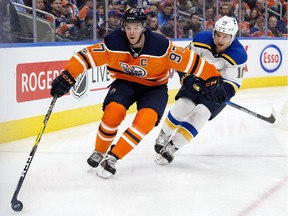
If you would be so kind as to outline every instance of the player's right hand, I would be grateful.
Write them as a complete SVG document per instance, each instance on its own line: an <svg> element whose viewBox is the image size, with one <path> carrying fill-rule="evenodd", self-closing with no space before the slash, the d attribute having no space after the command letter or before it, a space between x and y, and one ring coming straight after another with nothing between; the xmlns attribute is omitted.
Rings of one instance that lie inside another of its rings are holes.
<svg viewBox="0 0 288 216"><path fill-rule="evenodd" d="M227 99L227 95L225 89L223 85L223 78L221 77L212 77L205 81L205 88L203 89L205 93L205 95L209 100L218 105L224 103Z"/></svg>
<svg viewBox="0 0 288 216"><path fill-rule="evenodd" d="M74 85L76 81L75 80L70 74L68 71L63 71L59 76L54 79L51 85L52 86L50 92L51 96L55 97L55 96L59 98L60 97L69 92L70 88Z"/></svg>

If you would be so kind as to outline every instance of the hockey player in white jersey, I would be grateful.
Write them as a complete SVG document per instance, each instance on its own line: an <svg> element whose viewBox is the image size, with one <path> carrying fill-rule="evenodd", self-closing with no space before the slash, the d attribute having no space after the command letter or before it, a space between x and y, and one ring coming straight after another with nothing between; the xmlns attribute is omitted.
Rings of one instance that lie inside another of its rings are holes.
<svg viewBox="0 0 288 216"><path fill-rule="evenodd" d="M211 120L220 113L226 105L224 101L228 101L233 97L240 87L243 78L244 66L247 59L247 55L244 48L235 36L238 30L238 24L235 18L225 16L216 21L214 31L205 31L197 34L189 45L189 48L215 66L222 76L217 79L204 81L194 76L190 75L186 77L180 71L178 73L180 77L182 86L176 96L176 103L169 111L156 141L154 148L157 153L156 161L159 165L173 162L175 152L183 146L189 143L199 132L202 129L206 122Z"/></svg>

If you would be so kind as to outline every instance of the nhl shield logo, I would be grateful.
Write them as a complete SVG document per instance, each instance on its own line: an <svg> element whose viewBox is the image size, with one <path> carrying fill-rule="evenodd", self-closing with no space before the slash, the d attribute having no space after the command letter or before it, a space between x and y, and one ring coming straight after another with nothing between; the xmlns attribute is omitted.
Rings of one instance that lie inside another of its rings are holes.
<svg viewBox="0 0 288 216"><path fill-rule="evenodd" d="M85 96L87 91L88 85L88 75L87 71L83 73L77 77L76 82L72 89L72 95L79 100Z"/></svg>

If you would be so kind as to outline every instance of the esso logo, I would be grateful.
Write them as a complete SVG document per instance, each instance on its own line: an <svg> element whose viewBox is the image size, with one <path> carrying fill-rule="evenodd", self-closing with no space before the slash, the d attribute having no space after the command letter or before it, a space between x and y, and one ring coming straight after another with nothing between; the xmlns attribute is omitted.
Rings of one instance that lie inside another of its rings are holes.
<svg viewBox="0 0 288 216"><path fill-rule="evenodd" d="M264 70L265 71L271 73L276 71L280 66L282 62L282 54L280 50L277 46L273 45L268 45L270 46L265 47L263 51L261 52L260 59L261 66Z"/></svg>

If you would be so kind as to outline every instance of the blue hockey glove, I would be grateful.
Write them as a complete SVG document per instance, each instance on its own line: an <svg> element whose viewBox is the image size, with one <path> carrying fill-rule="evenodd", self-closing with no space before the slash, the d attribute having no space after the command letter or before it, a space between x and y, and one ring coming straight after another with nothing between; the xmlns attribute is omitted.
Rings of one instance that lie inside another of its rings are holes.
<svg viewBox="0 0 288 216"><path fill-rule="evenodd" d="M54 79L51 85L52 86L50 92L51 96L57 96L58 98L69 92L70 88L74 85L76 81L75 80L70 74L68 71L63 71L59 76Z"/></svg>
<svg viewBox="0 0 288 216"><path fill-rule="evenodd" d="M226 99L227 101L227 97L223 84L223 78L221 77L212 77L205 81L205 87L206 88L202 89L204 93L208 99L216 104L222 104Z"/></svg>
<svg viewBox="0 0 288 216"><path fill-rule="evenodd" d="M192 91L199 92L199 90L202 94L201 90L202 88L202 84L203 80L191 74L187 76L183 76L182 79L183 79L181 84L186 86L192 89Z"/></svg>

